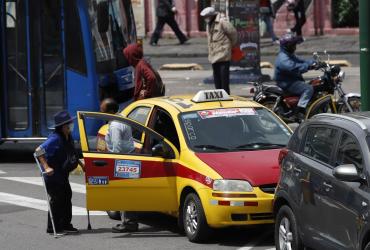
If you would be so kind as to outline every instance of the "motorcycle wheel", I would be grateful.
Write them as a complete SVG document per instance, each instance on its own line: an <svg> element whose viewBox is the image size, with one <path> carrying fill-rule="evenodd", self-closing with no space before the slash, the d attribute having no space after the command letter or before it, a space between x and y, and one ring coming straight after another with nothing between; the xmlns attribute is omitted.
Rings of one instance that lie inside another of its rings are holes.
<svg viewBox="0 0 370 250"><path fill-rule="evenodd" d="M276 102L276 98L268 98L260 102L260 104L271 110L273 110L274 107Z"/></svg>
<svg viewBox="0 0 370 250"><path fill-rule="evenodd" d="M349 105L352 107L353 111L353 112L357 112L361 111L361 98L359 97L349 97L348 100ZM340 103L338 107L338 113L348 113L349 111L347 107L344 103Z"/></svg>

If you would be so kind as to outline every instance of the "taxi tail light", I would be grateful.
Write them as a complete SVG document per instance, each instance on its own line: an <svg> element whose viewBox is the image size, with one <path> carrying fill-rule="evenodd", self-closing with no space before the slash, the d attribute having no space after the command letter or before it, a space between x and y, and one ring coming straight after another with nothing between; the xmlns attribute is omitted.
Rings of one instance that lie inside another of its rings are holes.
<svg viewBox="0 0 370 250"><path fill-rule="evenodd" d="M250 94L254 94L255 92L255 88L251 87L253 88L250 88Z"/></svg>
<svg viewBox="0 0 370 250"><path fill-rule="evenodd" d="M281 164L284 159L288 154L289 150L287 149L282 149L279 154L279 157L278 160L280 166Z"/></svg>

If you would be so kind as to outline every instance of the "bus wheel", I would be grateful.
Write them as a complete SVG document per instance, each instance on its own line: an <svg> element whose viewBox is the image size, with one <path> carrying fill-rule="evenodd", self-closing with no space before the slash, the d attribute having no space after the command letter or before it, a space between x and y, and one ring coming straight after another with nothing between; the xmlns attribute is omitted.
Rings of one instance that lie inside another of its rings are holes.
<svg viewBox="0 0 370 250"><path fill-rule="evenodd" d="M184 229L186 234L188 238L191 242L202 242L208 239L209 235L210 237L211 230L208 225L206 219L202 205L200 200L198 196L194 193L189 193L186 197L184 202L182 215L183 219Z"/></svg>

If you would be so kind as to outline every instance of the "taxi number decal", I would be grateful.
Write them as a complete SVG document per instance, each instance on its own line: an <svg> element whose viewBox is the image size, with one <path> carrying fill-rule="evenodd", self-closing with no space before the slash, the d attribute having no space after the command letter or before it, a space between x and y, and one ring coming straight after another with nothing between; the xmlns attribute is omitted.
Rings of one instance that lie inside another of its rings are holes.
<svg viewBox="0 0 370 250"><path fill-rule="evenodd" d="M109 184L109 180L108 176L89 176L88 179L88 184L91 185L107 185Z"/></svg>
<svg viewBox="0 0 370 250"><path fill-rule="evenodd" d="M224 109L208 110L198 111L199 116L203 119L213 118L220 117L242 116L245 115L255 115L257 114L254 108L230 108L228 109Z"/></svg>
<svg viewBox="0 0 370 250"><path fill-rule="evenodd" d="M141 163L140 161L122 160L117 160L116 159L115 164L114 176L118 178L133 179L135 179L140 178L141 172Z"/></svg>
<svg viewBox="0 0 370 250"><path fill-rule="evenodd" d="M184 122L184 124L187 134L189 140L197 140L197 138L194 127L193 127L191 119L186 119L182 122Z"/></svg>

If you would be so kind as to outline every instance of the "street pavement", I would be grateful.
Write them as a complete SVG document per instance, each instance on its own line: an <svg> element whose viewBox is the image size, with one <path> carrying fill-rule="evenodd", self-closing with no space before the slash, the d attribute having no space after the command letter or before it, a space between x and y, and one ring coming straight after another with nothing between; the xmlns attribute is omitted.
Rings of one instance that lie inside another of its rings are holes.
<svg viewBox="0 0 370 250"><path fill-rule="evenodd" d="M108 219L104 212L91 216L92 231L87 231L87 220L85 208L84 180L82 175L71 175L70 180L72 184L73 194L72 202L74 207L72 224L80 229L81 233L77 235L69 235L56 239L45 233L47 209L42 181L32 157L32 151L37 144L17 143L19 144L7 143L0 146L0 186L0 250L15 249L19 250L28 249L134 249L236 249L244 250L256 249L275 249L273 245L273 230L272 225L249 228L233 228L216 230L212 239L205 244L196 244L189 242L186 237L178 233L176 219L169 216L157 213L139 213L140 231L136 233L122 233L116 234L111 232L111 227L119 222Z"/></svg>
<svg viewBox="0 0 370 250"><path fill-rule="evenodd" d="M217 230L211 240L205 244L198 244L190 243L186 237L178 233L175 219L166 215L155 213L144 213L139 215L140 231L136 233L113 234L110 229L118 222L109 219L104 213L98 213L91 216L92 231L86 230L87 224L85 209L84 178L80 175L74 175L69 179L73 184L73 201L74 209L73 224L81 230L81 234L75 236L69 235L56 239L45 233L47 209L44 190L35 164L32 157L32 152L37 144L16 143L6 143L0 146L0 249L139 249L239 249L243 250L274 249L273 240L273 226L264 226L249 228L232 228ZM159 71L164 80L168 95L183 94L193 94L202 89L212 89L213 85L202 84L202 80L213 73L209 70L201 71ZM360 92L359 67L344 68L347 74L343 88L348 92ZM231 85L231 94L249 96L250 84ZM320 72L312 71L304 75L308 79L320 75ZM272 69L264 69L262 73L272 75Z"/></svg>

